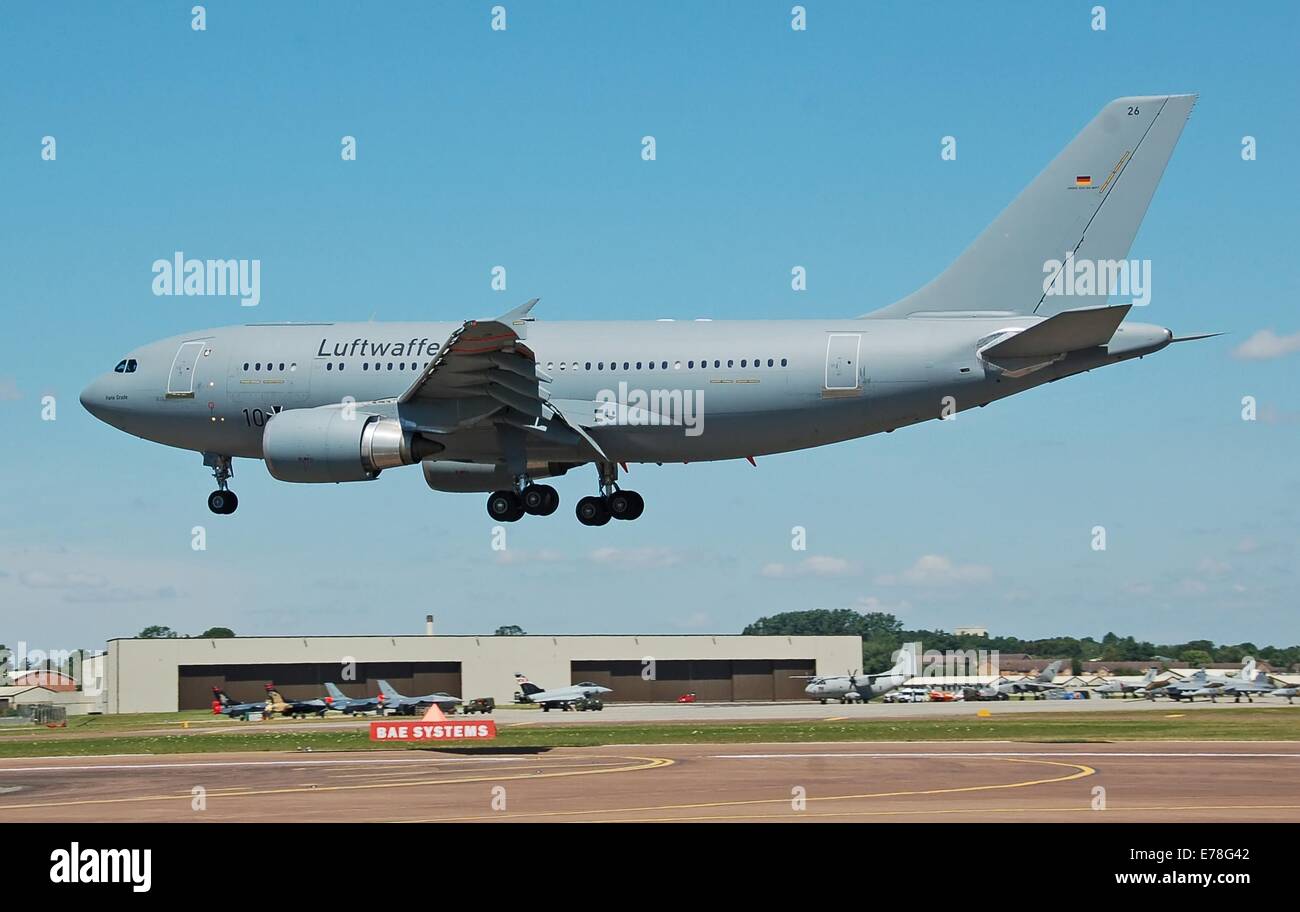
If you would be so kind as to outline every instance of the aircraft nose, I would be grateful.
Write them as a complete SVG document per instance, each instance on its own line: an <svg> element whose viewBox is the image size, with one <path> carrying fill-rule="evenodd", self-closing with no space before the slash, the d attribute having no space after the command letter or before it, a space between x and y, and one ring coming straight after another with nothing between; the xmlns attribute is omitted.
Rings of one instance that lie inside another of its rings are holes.
<svg viewBox="0 0 1300 912"><path fill-rule="evenodd" d="M93 416L103 420L103 395L101 391L101 381L97 378L84 388L79 397L80 404Z"/></svg>

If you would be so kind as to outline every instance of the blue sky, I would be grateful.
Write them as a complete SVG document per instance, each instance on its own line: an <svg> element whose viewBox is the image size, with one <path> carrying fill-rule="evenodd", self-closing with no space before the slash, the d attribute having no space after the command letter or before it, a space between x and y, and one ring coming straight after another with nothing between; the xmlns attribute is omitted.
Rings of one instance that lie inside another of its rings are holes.
<svg viewBox="0 0 1300 912"><path fill-rule="evenodd" d="M5 332L0 338L0 642L89 647L156 622L193 633L218 623L248 634L419 632L429 611L443 633L480 633L511 622L534 632L733 632L762 614L814 607L892 610L909 626L979 625L1020 635L1128 633L1157 640L1300 642L1296 573L1300 428L1294 151L1299 146L1294 5L1107 3L1107 30L1090 29L1090 3L808 3L808 31L790 30L790 2L506 3L508 30L492 32L486 3L207 3L207 31L193 32L187 3L7 3L0 12L0 156ZM257 462L236 464L241 510L231 521L206 512L210 480L197 455L147 444L94 421L75 400L80 388L137 344L195 328L250 320L233 298L153 296L151 262L174 253L262 260L262 300L252 320L454 320L495 314L537 295L541 319L839 316L895 301L939 272L1111 97L1164 92L1202 93L1131 253L1152 262L1152 303L1141 318L1183 331L1226 330L1231 334L1031 392L950 422L748 463L634 468L629 480L649 502L641 521L588 530L572 519L571 504L592 486L586 470L560 480L561 512L510 527L506 554L494 552L482 496L431 493L415 469L387 473L377 484L311 487L276 484ZM792 265L808 268L808 291L790 290ZM491 290L489 269L507 266L508 291ZM957 161L940 161L942 136L957 137ZM357 137L357 161L339 159L342 136ZM1257 397L1259 420L1241 420L1242 396ZM808 551L790 550L794 525L807 528ZM191 550L193 526L208 527L207 551ZM1092 526L1107 527L1107 551L1090 548ZM41 421L43 395L57 398L57 421ZM656 137L657 161L642 162L640 139ZM1258 160L1241 160L1244 135L1257 137ZM40 159L45 135L57 138L57 160Z"/></svg>

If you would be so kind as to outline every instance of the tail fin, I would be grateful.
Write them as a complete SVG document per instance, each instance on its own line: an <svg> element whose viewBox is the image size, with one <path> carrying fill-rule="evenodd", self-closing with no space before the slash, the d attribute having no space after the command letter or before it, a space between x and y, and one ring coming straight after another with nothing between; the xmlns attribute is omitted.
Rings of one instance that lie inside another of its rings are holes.
<svg viewBox="0 0 1300 912"><path fill-rule="evenodd" d="M919 655L921 642L904 643L899 650L894 654L895 664L891 670L891 674L905 676L909 678L919 675Z"/></svg>
<svg viewBox="0 0 1300 912"><path fill-rule="evenodd" d="M327 682L324 686L330 698L337 701L340 700L346 700L348 699L335 684Z"/></svg>
<svg viewBox="0 0 1300 912"><path fill-rule="evenodd" d="M1038 683L1051 683L1064 666L1067 660L1063 659L1059 659L1048 665L1037 677Z"/></svg>
<svg viewBox="0 0 1300 912"><path fill-rule="evenodd" d="M232 702L224 690L215 686L212 689L215 698L222 707L230 706Z"/></svg>
<svg viewBox="0 0 1300 912"><path fill-rule="evenodd" d="M537 693L543 692L544 689L529 681L524 675L516 673L515 678L521 693L527 696Z"/></svg>
<svg viewBox="0 0 1300 912"><path fill-rule="evenodd" d="M1239 677L1246 681L1254 681L1256 674L1256 661L1254 657L1248 656L1243 661L1243 666Z"/></svg>
<svg viewBox="0 0 1300 912"><path fill-rule="evenodd" d="M377 681L378 686L386 701L400 700L402 696L385 680L381 679Z"/></svg>
<svg viewBox="0 0 1300 912"><path fill-rule="evenodd" d="M924 314L1046 314L1085 306L1067 297L1046 295L1066 259L1108 262L1124 260L1197 96L1193 95L1123 97L1110 102L941 275L902 300L865 316L895 318ZM1103 291L1094 303L1105 304Z"/></svg>
<svg viewBox="0 0 1300 912"><path fill-rule="evenodd" d="M1152 683L1154 681L1157 671L1156 667L1149 667L1147 670L1143 679L1142 684L1145 685Z"/></svg>

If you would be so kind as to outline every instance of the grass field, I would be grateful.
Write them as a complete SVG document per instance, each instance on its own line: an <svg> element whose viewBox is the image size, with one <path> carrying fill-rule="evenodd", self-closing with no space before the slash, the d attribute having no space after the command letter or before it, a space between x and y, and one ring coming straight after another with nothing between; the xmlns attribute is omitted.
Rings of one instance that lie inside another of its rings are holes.
<svg viewBox="0 0 1300 912"><path fill-rule="evenodd" d="M1300 714L1283 707L1243 708L1228 712L1179 712L1172 706L1170 713L1144 712L998 714L989 718L835 721L763 721L744 723L651 723L531 725L512 727L498 714L499 734L494 742L441 742L439 746L487 750L593 746L610 744L943 741L1097 742L1135 740L1300 740ZM174 713L147 715L86 717L69 721L68 728L22 731L28 737L0 737L0 757L83 756L106 754L153 754L307 750L318 751L436 749L424 746L371 743L366 728L301 727L287 722L212 728L210 713ZM203 730L185 730L181 722L205 723Z"/></svg>

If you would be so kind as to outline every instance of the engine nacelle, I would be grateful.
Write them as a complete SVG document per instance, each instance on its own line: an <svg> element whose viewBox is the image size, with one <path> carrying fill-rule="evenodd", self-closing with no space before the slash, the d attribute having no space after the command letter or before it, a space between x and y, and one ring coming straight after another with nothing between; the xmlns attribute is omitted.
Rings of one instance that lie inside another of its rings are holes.
<svg viewBox="0 0 1300 912"><path fill-rule="evenodd" d="M422 465L426 483L434 490L453 493L490 492L513 488L514 479L506 467L496 464L425 460ZM577 464L572 463L530 462L526 470L530 478L542 478L562 475Z"/></svg>
<svg viewBox="0 0 1300 912"><path fill-rule="evenodd" d="M271 475L282 482L323 483L369 480L376 478L383 469L412 464L439 451L441 446L404 430L398 420L331 407L282 411L267 422L263 435L263 458Z"/></svg>

